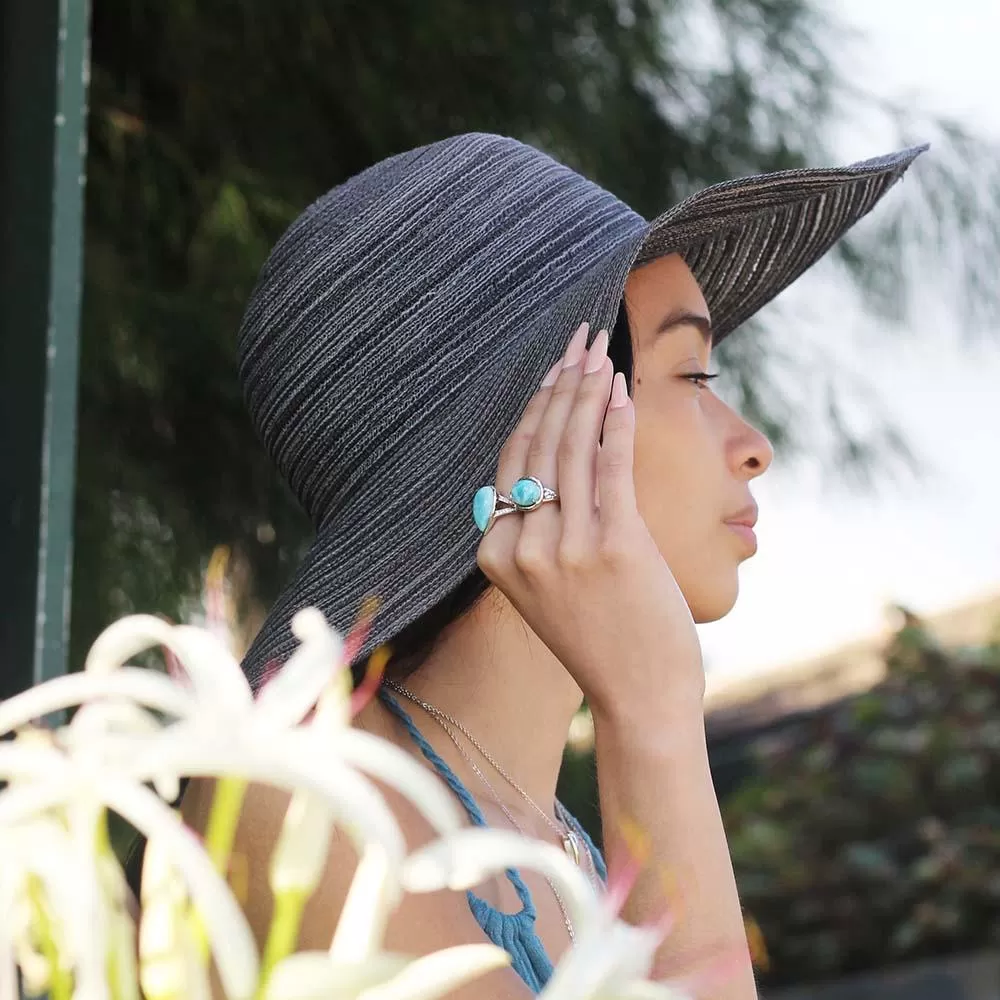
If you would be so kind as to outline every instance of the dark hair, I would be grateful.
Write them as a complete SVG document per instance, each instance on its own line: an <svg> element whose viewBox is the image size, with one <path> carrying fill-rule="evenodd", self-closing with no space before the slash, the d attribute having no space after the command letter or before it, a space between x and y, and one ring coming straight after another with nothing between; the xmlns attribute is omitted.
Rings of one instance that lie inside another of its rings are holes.
<svg viewBox="0 0 1000 1000"><path fill-rule="evenodd" d="M387 667L387 675L395 680L400 681L411 675L423 665L430 655L441 633L473 608L488 590L489 581L478 567L444 598L398 634L390 643L391 658ZM364 664L354 664L353 669L357 683L359 673L363 672Z"/></svg>

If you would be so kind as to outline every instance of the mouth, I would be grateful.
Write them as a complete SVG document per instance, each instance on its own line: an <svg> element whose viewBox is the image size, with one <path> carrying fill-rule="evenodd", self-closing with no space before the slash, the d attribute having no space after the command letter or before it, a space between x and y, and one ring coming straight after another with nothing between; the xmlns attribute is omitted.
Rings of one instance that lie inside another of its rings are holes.
<svg viewBox="0 0 1000 1000"><path fill-rule="evenodd" d="M757 538L752 526L745 523L726 521L726 526L731 529L733 533L743 541L747 547L751 550L751 554L757 552L758 544Z"/></svg>
<svg viewBox="0 0 1000 1000"><path fill-rule="evenodd" d="M725 520L726 526L731 529L736 536L740 538L751 551L751 554L757 551L758 543L754 530L758 517L758 509L755 503L752 503L732 517Z"/></svg>

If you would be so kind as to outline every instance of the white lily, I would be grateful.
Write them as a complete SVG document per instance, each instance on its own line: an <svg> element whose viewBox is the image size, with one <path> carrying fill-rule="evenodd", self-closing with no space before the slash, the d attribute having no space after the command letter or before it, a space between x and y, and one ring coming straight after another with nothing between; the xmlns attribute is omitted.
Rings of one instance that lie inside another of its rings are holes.
<svg viewBox="0 0 1000 1000"><path fill-rule="evenodd" d="M456 805L440 783L403 750L350 727L350 692L345 689L341 641L315 610L297 614L292 627L303 643L255 700L239 665L218 638L202 630L170 625L153 616L133 616L115 623L93 644L84 674L56 680L19 695L0 706L0 727L15 728L41 715L89 700L56 736L68 756L25 756L25 748L0 747L0 774L36 781L35 787L0 805L12 817L67 804L72 790L74 808L84 809L83 788L98 796L86 800L91 810L104 806L94 776L118 776L117 795L143 797L142 783L152 780L163 797L175 798L179 775L231 777L229 836L215 837L217 867L225 868L245 780L257 780L292 791L297 796L273 864L277 889L293 887L302 899L316 886L332 825L341 824L363 852L378 844L386 853L386 876L366 924L354 928L374 950L400 892L394 873L405 854L405 845L392 814L373 785L356 771L359 767L403 790L439 830L457 829L461 819ZM188 682L125 666L123 661L157 644L172 651L187 673ZM177 719L165 727L147 708ZM319 706L310 724L301 721L318 701ZM69 780L67 768L80 770L79 780Z"/></svg>
<svg viewBox="0 0 1000 1000"><path fill-rule="evenodd" d="M187 895L184 886L160 841L154 838L148 842L144 856L141 891L142 917L139 935L140 965L140 980L144 996L149 1000L208 1000L211 994L209 971L200 953L187 907Z"/></svg>
<svg viewBox="0 0 1000 1000"><path fill-rule="evenodd" d="M22 739L0 745L0 777L13 782L0 795L0 829L37 819L53 808L65 809L75 846L72 855L77 866L74 885L77 913L73 925L88 938L88 945L80 950L78 972L103 978L108 929L95 902L95 881L89 873L99 871L97 820L105 807L111 808L145 836L161 839L183 876L200 911L208 915L213 949L226 991L233 997L250 997L257 980L258 964L255 944L245 918L226 885L200 847L195 836L160 798L131 778L103 768L99 753L92 757L82 753L67 754L53 745L22 745ZM84 903L86 913L78 912Z"/></svg>
<svg viewBox="0 0 1000 1000"><path fill-rule="evenodd" d="M327 805L319 805L304 833L320 834L338 820L363 843L378 836L398 861L404 848L388 809L377 793L341 768L334 783L330 779L336 760L392 784L409 797L439 831L454 829L461 823L457 807L442 785L407 753L348 725L350 694L344 683L348 675L341 661L343 642L314 608L296 614L292 627L302 644L255 700L240 666L220 639L202 629L170 625L154 616L134 615L114 623L93 643L84 674L45 683L0 705L0 731L9 730L39 716L87 700L112 698L113 709L104 704L84 736L71 743L104 752L104 767L127 771L131 780L153 781L163 797L174 798L180 775L197 775L238 776L229 786L229 817L222 816L222 833L210 831L214 858L221 869L228 857L245 780L263 780L290 790L311 787ZM159 644L171 651L186 671L189 683L124 666L123 661ZM179 721L157 733L150 724L151 716L129 700L172 715ZM312 725L299 725L316 703L320 705ZM306 839L303 835L291 844L296 853ZM98 708L88 705L85 720ZM308 842L325 844L328 835ZM308 736L313 746L300 746Z"/></svg>
<svg viewBox="0 0 1000 1000"><path fill-rule="evenodd" d="M487 944L454 946L417 959L385 954L359 962L333 961L328 952L303 952L290 956L276 967L263 996L263 1000L434 1000L487 972L509 964L511 958L503 949Z"/></svg>
<svg viewBox="0 0 1000 1000"><path fill-rule="evenodd" d="M170 734L171 740L193 747L205 740L212 746L224 740L235 759L248 746L266 747L269 742L294 729L315 741L313 746L296 749L294 756L334 757L392 786L409 797L437 831L444 832L460 827L461 815L449 793L412 756L371 735L351 727L349 674L342 662L343 642L317 609L307 608L295 614L291 628L301 644L255 698L239 664L221 640L205 630L186 626L172 626L153 616L133 615L114 623L97 639L86 660L86 672L106 678L128 668L121 666L126 660L159 644L174 653L190 679L190 687L177 683L173 704L182 729ZM40 706L48 712L68 704L32 706L37 716ZM217 770L217 774L240 773L238 766ZM310 724L299 725L315 707L316 711Z"/></svg>
<svg viewBox="0 0 1000 1000"><path fill-rule="evenodd" d="M6 823L0 830L0 851L5 860L0 897L6 900L0 913L0 939L6 942L3 960L9 968L11 948L16 951L18 963L33 986L49 991L56 1000L69 995L66 977L73 972L75 998L105 997L110 989L118 1000L138 997L134 956L134 929L126 904L126 887L122 873L106 841L93 849L66 810L46 812L19 823ZM45 954L37 953L34 941L43 946ZM52 956L58 956L58 971L52 965ZM57 971L63 981L51 979Z"/></svg>

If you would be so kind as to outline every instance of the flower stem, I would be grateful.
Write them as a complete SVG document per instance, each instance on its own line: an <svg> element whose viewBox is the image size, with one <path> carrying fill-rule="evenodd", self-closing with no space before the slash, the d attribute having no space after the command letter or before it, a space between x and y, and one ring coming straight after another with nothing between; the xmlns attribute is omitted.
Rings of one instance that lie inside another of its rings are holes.
<svg viewBox="0 0 1000 1000"><path fill-rule="evenodd" d="M225 875L248 782L244 779L226 776L218 778L205 834L205 848L219 872Z"/></svg>
<svg viewBox="0 0 1000 1000"><path fill-rule="evenodd" d="M39 945L49 965L50 973L49 995L52 1000L72 1000L72 977L69 971L61 964L51 919L45 902L43 889L40 880L35 876L31 876L28 881L27 893L35 916Z"/></svg>
<svg viewBox="0 0 1000 1000"><path fill-rule="evenodd" d="M275 895L273 915L265 947L258 987L258 997L262 995L274 968L283 959L293 952L297 943L303 912L310 895L308 890L296 887L280 891Z"/></svg>
<svg viewBox="0 0 1000 1000"><path fill-rule="evenodd" d="M205 849L216 868L222 875L226 876L239 818L248 783L245 779L227 776L217 778L209 816L206 827L204 842ZM191 914L191 924L198 952L202 959L207 961L209 953L208 938L202 919L196 911Z"/></svg>

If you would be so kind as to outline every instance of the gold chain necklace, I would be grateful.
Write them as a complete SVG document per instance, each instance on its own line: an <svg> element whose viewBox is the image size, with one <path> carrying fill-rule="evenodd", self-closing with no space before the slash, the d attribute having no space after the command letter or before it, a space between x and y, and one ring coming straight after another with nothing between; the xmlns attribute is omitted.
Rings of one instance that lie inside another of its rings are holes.
<svg viewBox="0 0 1000 1000"><path fill-rule="evenodd" d="M577 865L581 865L580 838L570 826L564 807L556 800L557 813L563 824L562 828L553 823L535 802L494 759L459 721L395 682L386 680L385 685L423 709L446 733L460 755L486 787L494 801L510 824L522 835L526 835L524 828L519 824L485 775L464 749L452 727L459 730L491 765L542 817L550 828L560 836L564 849ZM575 932L565 902L552 880L547 876L543 875L558 905L571 942L575 942ZM589 850L587 850L588 864L588 876L592 882L600 881Z"/></svg>
<svg viewBox="0 0 1000 1000"><path fill-rule="evenodd" d="M577 834L564 819L561 827L552 821L545 812L505 770L458 720L417 696L412 692L392 680L383 682L391 689L402 695L420 707L439 722L447 723L462 733L483 757L506 782L541 816L544 821L560 838L565 851L577 865L581 865L581 841ZM561 805L557 799L556 805L561 811Z"/></svg>
<svg viewBox="0 0 1000 1000"><path fill-rule="evenodd" d="M455 746L457 751L486 786L495 802L512 826L522 835L526 835L525 831L502 801L498 794L481 770L465 751L454 732L443 720L432 714L432 717L447 734ZM543 875L557 902L569 937L571 942L575 941L575 931L564 900L553 882L548 876Z"/></svg>

